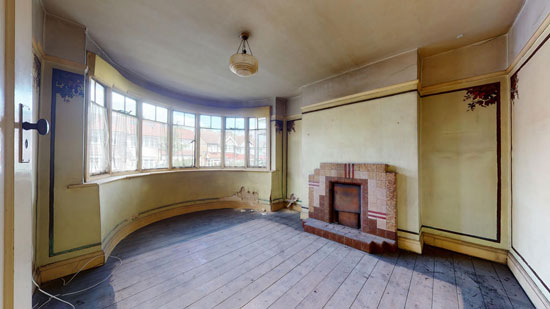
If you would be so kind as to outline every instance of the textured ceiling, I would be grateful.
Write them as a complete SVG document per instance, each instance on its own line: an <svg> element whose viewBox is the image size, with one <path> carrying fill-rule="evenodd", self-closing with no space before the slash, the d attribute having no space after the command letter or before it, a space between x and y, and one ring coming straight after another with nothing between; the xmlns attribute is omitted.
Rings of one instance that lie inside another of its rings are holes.
<svg viewBox="0 0 550 309"><path fill-rule="evenodd" d="M278 96L285 97L299 94L299 87L349 70L386 57L417 48L422 48L424 54L433 54L493 37L507 32L522 4L521 0L279 0L163 0L159 1L143 0L44 0L43 4L48 12L77 22L86 26L90 35L115 62L138 76L174 92L223 99L254 99ZM259 73L249 78L240 78L232 74L228 68L229 57L235 52L239 43L239 34L243 29L251 32L250 45L260 64ZM456 39L458 34L464 34L462 38Z"/></svg>

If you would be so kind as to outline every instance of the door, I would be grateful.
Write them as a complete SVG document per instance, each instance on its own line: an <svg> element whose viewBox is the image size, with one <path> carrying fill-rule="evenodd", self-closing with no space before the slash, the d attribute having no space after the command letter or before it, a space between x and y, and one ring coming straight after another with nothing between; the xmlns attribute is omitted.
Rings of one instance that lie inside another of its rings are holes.
<svg viewBox="0 0 550 309"><path fill-rule="evenodd" d="M32 48L32 24L31 1L11 0L1 0L0 11L3 17L1 24L2 58L4 62L2 66L2 97L0 101L1 139L0 154L1 169L0 173L3 206L2 235L3 244L2 261L3 265L2 300L3 308L31 308L33 243L32 238L32 226L33 184L35 180L33 146L37 137L34 132L22 136L20 126L21 116L30 117L31 122L36 122L32 119L33 111L32 72L33 59ZM27 145L21 149L20 144Z"/></svg>

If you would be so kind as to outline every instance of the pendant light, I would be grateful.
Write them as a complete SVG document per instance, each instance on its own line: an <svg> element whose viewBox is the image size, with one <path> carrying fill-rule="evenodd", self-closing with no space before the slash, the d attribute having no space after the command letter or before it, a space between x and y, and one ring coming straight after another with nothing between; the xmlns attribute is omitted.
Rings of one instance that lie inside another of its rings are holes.
<svg viewBox="0 0 550 309"><path fill-rule="evenodd" d="M252 53L250 46L248 42L249 34L248 32L244 32L240 34L241 41L238 48L237 53L233 54L230 59L230 63L229 67L231 71L240 77L247 77L255 74L258 70L258 60Z"/></svg>

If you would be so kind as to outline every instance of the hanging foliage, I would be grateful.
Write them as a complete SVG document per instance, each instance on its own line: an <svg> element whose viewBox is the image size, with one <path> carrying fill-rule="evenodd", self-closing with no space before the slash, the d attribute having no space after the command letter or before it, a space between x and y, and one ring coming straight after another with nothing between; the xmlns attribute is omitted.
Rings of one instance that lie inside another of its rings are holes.
<svg viewBox="0 0 550 309"><path fill-rule="evenodd" d="M477 86L466 89L466 94L464 97L464 102L468 102L468 111L474 111L476 107L484 107L484 108L497 103L499 99L500 84L498 83Z"/></svg>

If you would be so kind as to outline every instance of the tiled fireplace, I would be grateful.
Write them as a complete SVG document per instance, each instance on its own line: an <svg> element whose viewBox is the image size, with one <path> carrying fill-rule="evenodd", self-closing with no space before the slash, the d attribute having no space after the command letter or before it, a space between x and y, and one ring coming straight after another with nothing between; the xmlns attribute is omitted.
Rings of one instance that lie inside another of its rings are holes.
<svg viewBox="0 0 550 309"><path fill-rule="evenodd" d="M396 235L397 231L396 188L396 173L388 172L386 164L364 164L322 163L319 169L315 169L314 174L309 176L309 218L304 221L304 227L305 231L369 252L393 251L397 249Z"/></svg>

